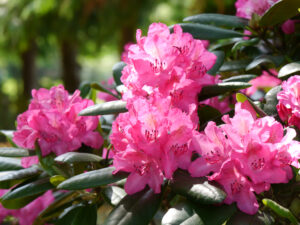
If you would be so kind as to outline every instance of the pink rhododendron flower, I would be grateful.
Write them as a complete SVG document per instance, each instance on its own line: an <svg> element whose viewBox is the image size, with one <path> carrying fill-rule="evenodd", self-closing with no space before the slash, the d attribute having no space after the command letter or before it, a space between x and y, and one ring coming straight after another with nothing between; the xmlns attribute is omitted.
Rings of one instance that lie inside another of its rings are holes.
<svg viewBox="0 0 300 225"><path fill-rule="evenodd" d="M282 81L276 77L269 75L269 73L265 71L263 71L262 75L259 76L253 79L249 82L252 86L246 89L246 94L250 96L250 95L254 94L257 90L267 90L280 84L281 84ZM275 70L271 70L272 73L277 75L277 71Z"/></svg>
<svg viewBox="0 0 300 225"><path fill-rule="evenodd" d="M288 125L294 125L300 128L300 103L299 99L300 93L300 75L296 75L291 77L286 81L285 80L282 84L282 91L278 93L277 98L279 102L278 101L277 109L280 117L283 121L287 122Z"/></svg>
<svg viewBox="0 0 300 225"><path fill-rule="evenodd" d="M230 204L237 201L238 208L244 212L250 214L255 214L258 209L258 204L255 196L253 192L259 193L270 188L270 184L279 183L287 183L293 176L291 165L299 168L300 150L300 143L292 140L296 135L295 129L287 128L285 135L282 125L273 118L268 116L261 118L256 118L256 113L252 110L248 111L250 105L238 103L235 108L235 114L232 119L227 115L222 116L224 123L218 127L215 123L209 122L203 133L195 133L192 144L192 149L199 153L199 158L193 161L188 169L191 175L196 177L207 176L209 180L214 180L222 185L227 194L225 203Z"/></svg>
<svg viewBox="0 0 300 225"><path fill-rule="evenodd" d="M60 155L66 152L73 151L81 147L82 143L93 148L98 148L102 145L103 140L99 133L94 131L98 125L98 117L94 116L81 117L77 114L85 108L93 105L93 101L86 99L81 99L79 91L75 91L73 95L69 95L62 85L53 87L49 90L42 88L38 90L32 90L32 94L33 98L27 111L19 115L17 119L17 130L14 134L13 141L19 146L30 149L34 149L35 142L37 141L41 149L43 156L50 154L52 152L58 155Z"/></svg>
<svg viewBox="0 0 300 225"><path fill-rule="evenodd" d="M295 32L295 21L293 20L288 20L284 22L281 27L282 31L286 34L291 34Z"/></svg>
<svg viewBox="0 0 300 225"><path fill-rule="evenodd" d="M34 221L39 214L54 201L54 197L51 191L47 191L41 196L37 198L33 201L24 207L20 209L14 210L7 209L0 205L0 224L8 215L15 217L20 225L26 225L33 224ZM8 190L0 190L0 196L4 195L7 191Z"/></svg>
<svg viewBox="0 0 300 225"><path fill-rule="evenodd" d="M194 127L188 115L183 112L179 109L172 107L170 98L161 98L156 95L148 99L141 97L136 97L129 105L129 112L120 114L113 124L112 131L110 138L113 145L114 160L113 164L116 168L116 172L121 171L125 171L130 173L125 186L125 189L128 194L132 194L143 189L147 185L152 188L154 192L159 193L163 178L171 179L174 171L178 168L187 169L190 163L192 153L189 148L191 142L193 129Z"/></svg>
<svg viewBox="0 0 300 225"><path fill-rule="evenodd" d="M237 0L235 4L237 11L236 15L243 18L250 19L254 13L261 16L275 3L279 0Z"/></svg>
<svg viewBox="0 0 300 225"><path fill-rule="evenodd" d="M31 167L31 166L39 163L39 160L37 156L31 156L29 157L23 157L21 160L21 164L24 168L28 168Z"/></svg>
<svg viewBox="0 0 300 225"><path fill-rule="evenodd" d="M104 81L100 83L106 88L110 90L113 94L117 94L117 93L113 88L114 83L114 79L112 78L113 77L109 78L106 82ZM106 102L117 100L118 99L113 96L107 93L101 92L98 93L98 98Z"/></svg>

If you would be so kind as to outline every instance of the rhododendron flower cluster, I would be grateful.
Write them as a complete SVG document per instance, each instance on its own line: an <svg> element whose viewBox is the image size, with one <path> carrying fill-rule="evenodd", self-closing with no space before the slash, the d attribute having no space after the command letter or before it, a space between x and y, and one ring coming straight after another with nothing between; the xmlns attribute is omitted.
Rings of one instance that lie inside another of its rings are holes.
<svg viewBox="0 0 300 225"><path fill-rule="evenodd" d="M19 146L30 149L34 149L36 140L40 147L43 156L50 154L52 152L58 155L60 155L66 152L73 151L81 147L82 143L93 148L98 148L102 145L103 140L99 133L94 131L98 125L98 117L94 116L81 117L77 114L86 107L93 105L93 101L86 99L81 99L79 90L75 91L73 95L69 95L62 85L60 85L49 90L43 88L32 91L32 99L30 104L28 110L18 116L17 121L17 130L14 134L13 141Z"/></svg>
<svg viewBox="0 0 300 225"><path fill-rule="evenodd" d="M201 156L190 164L189 171L194 177L208 176L209 180L219 182L227 193L227 196L224 202L228 204L236 202L239 209L244 212L250 214L255 214L259 206L254 193L258 194L269 189L271 184L276 183L287 183L293 176L291 165L299 168L300 148L300 143L292 140L296 135L295 129L286 128L286 135L281 124L272 117L267 116L262 118L256 118L256 114L245 109L238 103L235 110L235 116L232 118L225 114L222 119L226 123L218 127L214 122L209 122L203 133L195 134L192 144L197 153Z"/></svg>
<svg viewBox="0 0 300 225"><path fill-rule="evenodd" d="M285 80L282 84L282 91L278 93L277 98L279 102L277 106L278 113L282 121L287 122L288 125L293 125L299 128L300 128L300 98L299 100L300 92L300 75L296 75L291 77L286 81Z"/></svg>
<svg viewBox="0 0 300 225"><path fill-rule="evenodd" d="M18 220L18 224L21 225L28 225L33 224L34 221L39 214L54 201L54 197L51 191L48 191L41 196L37 198L33 201L24 207L20 209L14 210L7 209L0 205L0 223L2 224L3 220L8 216L12 216ZM0 196L3 196L7 191L7 190L0 189Z"/></svg>

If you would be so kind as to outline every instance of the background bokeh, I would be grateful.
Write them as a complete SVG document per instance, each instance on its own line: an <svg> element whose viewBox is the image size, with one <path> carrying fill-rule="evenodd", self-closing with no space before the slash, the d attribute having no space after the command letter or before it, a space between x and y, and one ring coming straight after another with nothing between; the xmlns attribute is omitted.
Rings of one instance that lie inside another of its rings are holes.
<svg viewBox="0 0 300 225"><path fill-rule="evenodd" d="M63 82L68 91L73 92L84 81L94 81L98 82L105 80L111 76L111 69L114 64L119 61L124 45L129 42L134 42L136 29L140 28L145 32L151 22L162 22L168 25L181 22L184 17L203 12L214 12L226 14L235 14L234 0L108 0L0 0L0 129L10 130L15 128L16 115L26 110L31 94L31 89L43 87L47 88Z"/></svg>

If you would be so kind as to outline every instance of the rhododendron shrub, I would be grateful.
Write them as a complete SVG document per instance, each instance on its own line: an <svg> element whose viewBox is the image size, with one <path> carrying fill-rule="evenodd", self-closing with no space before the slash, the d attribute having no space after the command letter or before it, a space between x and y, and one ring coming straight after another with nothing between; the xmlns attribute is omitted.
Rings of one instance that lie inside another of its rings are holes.
<svg viewBox="0 0 300 225"><path fill-rule="evenodd" d="M185 18L183 23L169 26L158 22L152 23L144 35L138 28L135 41L127 44L119 62L112 68L112 77L106 82L94 83L85 82L71 95L61 85L46 89L33 90L28 110L18 116L15 131L1 131L12 146L0 147L0 221L10 224L32 225L53 224L74 224L105 225L134 224L142 225L155 224L202 224L206 225L243 224L299 224L300 218L299 190L300 126L298 113L300 80L299 71L300 36L298 27L300 2L296 0L268 1L236 0L237 16L206 13Z"/></svg>

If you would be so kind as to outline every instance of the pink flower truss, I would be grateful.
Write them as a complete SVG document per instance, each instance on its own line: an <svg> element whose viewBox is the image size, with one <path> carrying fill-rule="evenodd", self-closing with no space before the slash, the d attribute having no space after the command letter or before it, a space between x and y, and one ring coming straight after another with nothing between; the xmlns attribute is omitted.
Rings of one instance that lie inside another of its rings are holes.
<svg viewBox="0 0 300 225"><path fill-rule="evenodd" d="M235 115L232 119L227 115L223 116L224 124L217 128L216 123L210 122L202 133L196 134L193 139L192 148L201 156L190 164L189 171L192 176L199 177L207 175L209 180L214 180L222 185L227 194L225 203L230 204L236 201L239 209L248 214L255 214L258 209L258 204L254 192L258 194L270 188L270 184L277 183L286 183L293 177L291 165L299 168L300 150L300 143L292 140L296 135L295 130L288 128L285 136L282 125L273 118L268 116L261 118L256 118L256 114L246 110L249 106L237 104L235 110Z"/></svg>
<svg viewBox="0 0 300 225"><path fill-rule="evenodd" d="M279 0L237 0L235 4L237 11L236 15L243 18L250 19L254 13L261 16L275 3Z"/></svg>
<svg viewBox="0 0 300 225"><path fill-rule="evenodd" d="M26 225L33 224L34 221L39 214L54 201L54 197L51 191L48 191L21 209L15 210L6 209L0 205L0 223L9 215L14 217L19 220L18 221L20 225ZM4 195L7 191L8 190L0 190L0 196Z"/></svg>
<svg viewBox="0 0 300 225"><path fill-rule="evenodd" d="M286 81L285 80L282 84L282 91L278 93L277 98L279 102L277 106L277 108L279 115L281 119L282 120L288 123L288 125L294 125L299 128L300 128L300 97L299 99L300 93L300 75L296 75L291 77Z"/></svg>
<svg viewBox="0 0 300 225"><path fill-rule="evenodd" d="M58 155L60 155L66 152L73 151L81 147L82 143L93 148L99 148L102 144L103 140L99 133L94 131L98 125L98 117L94 116L81 117L77 115L81 110L89 106L93 105L93 101L86 99L81 99L79 91L75 91L73 95L69 95L62 85L55 87L53 87L49 90L42 88L38 90L33 90L32 93L33 99L32 99L28 110L18 116L17 121L17 130L14 134L13 141L18 145L25 148L31 149L35 149L35 142L37 141L41 149L43 156L50 154L52 152Z"/></svg>
<svg viewBox="0 0 300 225"><path fill-rule="evenodd" d="M209 69L214 65L216 59L215 55L207 51L202 41L193 39L192 35L188 33L183 33L179 25L174 25L174 33L170 34L169 28L165 24L159 23L154 23L149 26L148 36L143 37L139 29L136 35L137 43L127 46L128 51L123 58L128 65L123 69L121 80L128 90L123 96L123 100L127 100L135 96L142 96L146 97L158 91L164 97L170 96L172 103L175 107L179 108L193 117L193 121L197 124L197 115L195 115L197 106L197 94L200 92L205 80L204 76Z"/></svg>
<svg viewBox="0 0 300 225"><path fill-rule="evenodd" d="M153 191L159 194L164 177L170 180L174 171L178 168L187 169L190 163L191 155L189 148L192 137L193 125L188 115L184 113L179 109L171 107L171 99L154 96L147 99L140 97L136 97L130 106L128 113L120 114L113 124L112 131L110 138L113 145L114 157L113 165L117 168L115 172L122 171L129 172L130 174L125 185L125 189L128 194L132 194L141 190L148 184Z"/></svg>

